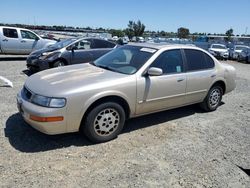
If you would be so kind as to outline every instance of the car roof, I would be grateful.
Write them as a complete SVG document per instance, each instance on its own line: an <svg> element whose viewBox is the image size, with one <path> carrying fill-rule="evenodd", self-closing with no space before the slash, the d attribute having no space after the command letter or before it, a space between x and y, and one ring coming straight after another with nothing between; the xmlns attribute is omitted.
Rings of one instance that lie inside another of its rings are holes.
<svg viewBox="0 0 250 188"><path fill-rule="evenodd" d="M164 43L130 43L127 45L142 47L149 48L153 48L159 50L165 48L183 48L198 49L202 49L191 44L180 44Z"/></svg>
<svg viewBox="0 0 250 188"><path fill-rule="evenodd" d="M14 29L19 29L33 31L30 29L22 28L18 27L6 26L2 26L1 24L0 28Z"/></svg>

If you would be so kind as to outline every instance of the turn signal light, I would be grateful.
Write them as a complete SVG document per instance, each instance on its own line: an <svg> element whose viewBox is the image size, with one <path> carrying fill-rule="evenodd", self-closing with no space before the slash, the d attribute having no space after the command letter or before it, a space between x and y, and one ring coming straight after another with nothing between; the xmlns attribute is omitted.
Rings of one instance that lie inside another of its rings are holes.
<svg viewBox="0 0 250 188"><path fill-rule="evenodd" d="M30 119L34 121L41 122L50 122L63 121L64 117L63 116L51 117L42 117L31 115L30 114Z"/></svg>

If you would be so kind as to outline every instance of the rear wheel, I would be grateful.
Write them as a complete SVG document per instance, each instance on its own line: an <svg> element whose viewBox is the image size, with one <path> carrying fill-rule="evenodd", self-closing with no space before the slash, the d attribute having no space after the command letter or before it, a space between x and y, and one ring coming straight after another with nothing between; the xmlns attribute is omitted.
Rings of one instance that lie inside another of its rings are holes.
<svg viewBox="0 0 250 188"><path fill-rule="evenodd" d="M125 120L125 114L124 110L119 104L112 102L107 102L97 106L94 108L88 113L83 126L81 128L86 137L90 140L95 143L105 142L113 139L116 138L123 128Z"/></svg>
<svg viewBox="0 0 250 188"><path fill-rule="evenodd" d="M216 110L217 108L220 104L222 99L223 91L222 87L220 85L216 85L212 87L209 91L206 97L202 103L200 105L202 109L208 112Z"/></svg>

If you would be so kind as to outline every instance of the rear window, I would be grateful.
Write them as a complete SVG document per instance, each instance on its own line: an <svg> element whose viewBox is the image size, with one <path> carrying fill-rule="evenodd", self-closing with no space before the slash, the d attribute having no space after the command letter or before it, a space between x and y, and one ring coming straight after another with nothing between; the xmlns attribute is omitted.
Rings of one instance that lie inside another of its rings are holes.
<svg viewBox="0 0 250 188"><path fill-rule="evenodd" d="M193 71L206 69L215 67L214 66L214 62L212 58L205 53L201 51L197 50L190 49L186 49L184 50L187 62L187 71Z"/></svg>
<svg viewBox="0 0 250 188"><path fill-rule="evenodd" d="M5 37L12 38L18 38L17 30L15 29L3 28L3 34Z"/></svg>
<svg viewBox="0 0 250 188"><path fill-rule="evenodd" d="M113 48L117 45L116 44L108 41L102 40L94 39L94 48Z"/></svg>

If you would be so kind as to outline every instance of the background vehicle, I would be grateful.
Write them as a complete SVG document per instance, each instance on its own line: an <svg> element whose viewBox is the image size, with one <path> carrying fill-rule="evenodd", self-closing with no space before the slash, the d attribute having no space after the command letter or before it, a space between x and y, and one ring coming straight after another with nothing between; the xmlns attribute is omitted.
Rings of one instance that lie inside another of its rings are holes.
<svg viewBox="0 0 250 188"><path fill-rule="evenodd" d="M30 54L32 51L47 47L51 45L56 43L56 41L52 40L44 39L35 33L27 29L11 27L0 26L0 53L9 54Z"/></svg>
<svg viewBox="0 0 250 188"><path fill-rule="evenodd" d="M243 49L248 48L250 47L243 45L234 45L233 47L229 52L229 58L232 59L238 59L239 54L241 53Z"/></svg>
<svg viewBox="0 0 250 188"><path fill-rule="evenodd" d="M36 51L32 52L27 58L27 68L34 72L60 66L63 66L73 64L84 63L88 62L93 61L111 50L116 47L116 44L112 42L101 39L95 38L71 38L59 42L49 47Z"/></svg>
<svg viewBox="0 0 250 188"><path fill-rule="evenodd" d="M221 44L212 44L208 50L212 55L219 59L223 59L227 60L229 57L229 51L227 47L225 45Z"/></svg>
<svg viewBox="0 0 250 188"><path fill-rule="evenodd" d="M115 49L101 57L92 63L68 66L44 71L33 75L26 80L24 87L17 96L18 106L26 122L42 132L49 134L57 134L82 130L87 137L94 142L102 142L110 140L114 138L120 133L127 118L134 117L196 103L200 103L202 108L206 111L215 111L220 104L223 95L233 90L236 86L235 79L236 75L235 70L232 66L221 63L204 50L196 47L185 45L161 45L138 43L139 44L127 45Z"/></svg>
<svg viewBox="0 0 250 188"><path fill-rule="evenodd" d="M237 60L240 61L245 61L246 63L250 63L250 48L244 48L238 56Z"/></svg>

